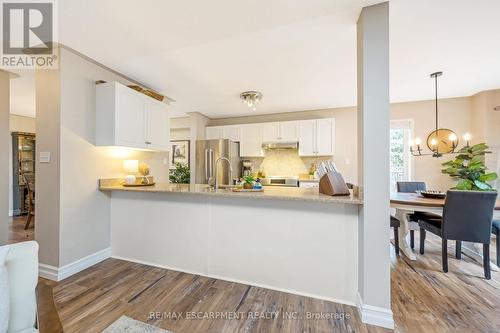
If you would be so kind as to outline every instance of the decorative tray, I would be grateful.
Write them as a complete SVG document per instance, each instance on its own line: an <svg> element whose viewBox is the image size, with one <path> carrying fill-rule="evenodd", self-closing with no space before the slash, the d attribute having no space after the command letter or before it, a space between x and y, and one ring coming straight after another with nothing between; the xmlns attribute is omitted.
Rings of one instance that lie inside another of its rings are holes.
<svg viewBox="0 0 500 333"><path fill-rule="evenodd" d="M242 189L232 188L231 190L234 192L262 192L264 191L263 187L262 189Z"/></svg>
<svg viewBox="0 0 500 333"><path fill-rule="evenodd" d="M126 187L140 187L149 186L153 186L157 183L153 182L150 182L152 183L143 184L139 183L133 184L128 184L124 183L123 186Z"/></svg>
<svg viewBox="0 0 500 333"><path fill-rule="evenodd" d="M417 191L417 193L426 198L443 199L446 197L446 192L439 191L433 190L429 190L427 191Z"/></svg>

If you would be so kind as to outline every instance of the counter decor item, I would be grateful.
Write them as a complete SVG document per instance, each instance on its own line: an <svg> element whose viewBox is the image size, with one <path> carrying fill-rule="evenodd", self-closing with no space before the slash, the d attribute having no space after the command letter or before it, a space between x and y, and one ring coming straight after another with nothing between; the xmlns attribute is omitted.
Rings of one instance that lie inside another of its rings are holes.
<svg viewBox="0 0 500 333"><path fill-rule="evenodd" d="M460 190L483 191L491 191L496 190L487 182L497 180L497 174L494 172L489 172L486 167L484 160L485 154L492 152L488 151L488 147L485 143L482 143L471 146L462 147L455 158L442 164L445 168L441 172L447 175L458 180L457 185L452 189Z"/></svg>
<svg viewBox="0 0 500 333"><path fill-rule="evenodd" d="M138 171L138 160L124 160L123 163L123 168L124 170L127 174L125 178L125 184L130 185L132 185L136 183L136 175Z"/></svg>
<svg viewBox="0 0 500 333"><path fill-rule="evenodd" d="M242 178L244 183L243 184L243 188L249 190L253 189L254 185L255 179L252 175L247 175L249 176L245 176Z"/></svg>
<svg viewBox="0 0 500 333"><path fill-rule="evenodd" d="M169 177L170 182L172 183L189 184L190 182L190 169L188 165L180 163L176 163L175 168L170 170Z"/></svg>
<svg viewBox="0 0 500 333"><path fill-rule="evenodd" d="M444 199L446 196L446 192L444 192L437 190L428 190L424 191L417 191L417 194L421 194L419 195L425 198Z"/></svg>
<svg viewBox="0 0 500 333"><path fill-rule="evenodd" d="M338 171L334 163L330 161L326 161L321 163L318 167L318 175L320 176L319 185L319 191L320 193L332 196L350 196L350 191L342 176Z"/></svg>
<svg viewBox="0 0 500 333"><path fill-rule="evenodd" d="M150 169L149 165L144 162L140 162L142 163L139 163L139 173L142 177L141 182L141 184L145 185L149 185L150 183L150 181L148 177L147 177L150 173Z"/></svg>

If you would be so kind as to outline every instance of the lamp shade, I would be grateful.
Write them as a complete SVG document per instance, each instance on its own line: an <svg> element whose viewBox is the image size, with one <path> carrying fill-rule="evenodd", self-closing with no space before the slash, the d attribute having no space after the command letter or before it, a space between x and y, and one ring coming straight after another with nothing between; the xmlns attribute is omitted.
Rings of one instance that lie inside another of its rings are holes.
<svg viewBox="0 0 500 333"><path fill-rule="evenodd" d="M139 166L138 160L124 160L123 163L123 167L124 171L128 174L136 174L138 171L138 164Z"/></svg>

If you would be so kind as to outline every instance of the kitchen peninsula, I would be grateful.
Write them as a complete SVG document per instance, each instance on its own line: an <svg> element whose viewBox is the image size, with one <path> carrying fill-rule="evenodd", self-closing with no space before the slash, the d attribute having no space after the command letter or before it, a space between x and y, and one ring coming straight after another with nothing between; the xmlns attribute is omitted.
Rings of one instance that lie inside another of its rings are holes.
<svg viewBox="0 0 500 333"><path fill-rule="evenodd" d="M123 187L118 180L100 180L100 190L109 194L111 198L111 244L113 257L190 273L207 276L354 305L356 301L357 288L358 210L363 201L355 196L337 197L320 194L317 189L267 187L263 193L236 193L228 189L211 190L206 185L160 184L149 187Z"/></svg>

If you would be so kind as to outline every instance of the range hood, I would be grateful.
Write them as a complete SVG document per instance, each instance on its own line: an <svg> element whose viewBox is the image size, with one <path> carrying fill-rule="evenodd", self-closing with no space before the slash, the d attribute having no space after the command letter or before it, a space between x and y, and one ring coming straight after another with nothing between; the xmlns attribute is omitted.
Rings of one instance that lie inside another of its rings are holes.
<svg viewBox="0 0 500 333"><path fill-rule="evenodd" d="M298 142L268 142L262 144L262 149L267 150L283 150L298 149Z"/></svg>

